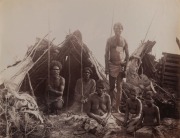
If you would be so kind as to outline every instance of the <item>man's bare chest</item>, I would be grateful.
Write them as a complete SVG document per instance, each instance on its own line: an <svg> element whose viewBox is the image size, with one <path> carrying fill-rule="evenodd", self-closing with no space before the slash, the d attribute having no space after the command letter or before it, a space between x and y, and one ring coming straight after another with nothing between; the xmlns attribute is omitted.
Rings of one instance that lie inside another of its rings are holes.
<svg viewBox="0 0 180 138"><path fill-rule="evenodd" d="M152 107L146 107L144 111L144 114L147 116L154 116L155 114L155 109Z"/></svg>
<svg viewBox="0 0 180 138"><path fill-rule="evenodd" d="M138 103L135 101L129 101L128 106L129 104L129 109L131 109L136 110L138 106Z"/></svg>
<svg viewBox="0 0 180 138"><path fill-rule="evenodd" d="M51 80L50 83L51 87L55 88L59 88L59 87L61 83L60 79L53 79L55 80Z"/></svg>

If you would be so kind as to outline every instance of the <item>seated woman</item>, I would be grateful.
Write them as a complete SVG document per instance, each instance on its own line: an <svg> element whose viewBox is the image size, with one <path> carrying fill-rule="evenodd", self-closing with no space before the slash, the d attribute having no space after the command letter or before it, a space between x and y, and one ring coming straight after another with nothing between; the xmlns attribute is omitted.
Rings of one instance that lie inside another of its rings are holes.
<svg viewBox="0 0 180 138"><path fill-rule="evenodd" d="M87 115L91 118L95 119L98 123L104 126L106 125L107 121L111 115L111 100L109 95L104 92L104 88L103 81L99 80L98 82L97 80L97 87L96 92L91 94L88 101Z"/></svg>
<svg viewBox="0 0 180 138"><path fill-rule="evenodd" d="M71 111L76 113L81 112L81 111L86 112L87 108L87 104L88 100L90 94L95 92L96 87L96 83L95 80L90 78L91 73L92 75L92 71L89 67L85 67L87 68L84 68L83 73L83 78L78 79L76 83L75 90L74 98L74 102L70 109Z"/></svg>

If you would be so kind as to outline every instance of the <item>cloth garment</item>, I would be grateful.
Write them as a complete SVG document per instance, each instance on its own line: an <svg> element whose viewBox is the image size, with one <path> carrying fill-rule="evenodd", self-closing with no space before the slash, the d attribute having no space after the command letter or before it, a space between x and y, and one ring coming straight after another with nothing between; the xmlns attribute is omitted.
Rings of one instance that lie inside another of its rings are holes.
<svg viewBox="0 0 180 138"><path fill-rule="evenodd" d="M119 74L121 72L123 72L123 69L121 65L116 65L110 62L109 63L109 73L111 76L116 78Z"/></svg>
<svg viewBox="0 0 180 138"><path fill-rule="evenodd" d="M88 99L88 98L90 94L95 92L96 88L96 83L94 79L91 79L87 82L86 82L82 79L81 78L77 80L75 88L74 101L74 102L70 109L73 112L80 112L82 107L83 107L83 111L86 112L87 102L82 105L81 100L84 99Z"/></svg>
<svg viewBox="0 0 180 138"><path fill-rule="evenodd" d="M89 131L94 130L95 130L95 134L96 136L100 136L105 135L104 138L107 135L111 134L111 132L115 133L119 133L122 129L120 125L119 127L117 123L116 124L116 119L111 115L107 121L106 127L105 125L104 127L101 125L95 120L91 118L88 118L85 122L84 129L89 132ZM103 115L102 118L105 118L107 115L107 113Z"/></svg>

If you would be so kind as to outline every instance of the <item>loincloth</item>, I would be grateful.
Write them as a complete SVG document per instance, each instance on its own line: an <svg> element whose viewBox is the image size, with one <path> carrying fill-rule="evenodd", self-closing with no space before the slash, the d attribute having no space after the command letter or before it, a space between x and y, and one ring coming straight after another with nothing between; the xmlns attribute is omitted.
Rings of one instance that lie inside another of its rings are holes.
<svg viewBox="0 0 180 138"><path fill-rule="evenodd" d="M122 73L122 66L120 65L116 65L109 61L109 73L111 76L116 78L119 74L121 71Z"/></svg>

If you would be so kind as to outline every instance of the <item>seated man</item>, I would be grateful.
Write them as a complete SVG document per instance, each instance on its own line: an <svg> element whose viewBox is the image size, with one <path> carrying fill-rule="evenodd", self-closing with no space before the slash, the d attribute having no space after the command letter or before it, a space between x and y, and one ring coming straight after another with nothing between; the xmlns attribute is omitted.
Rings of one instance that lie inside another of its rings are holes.
<svg viewBox="0 0 180 138"><path fill-rule="evenodd" d="M65 79L59 75L62 68L62 66L60 62L56 61L52 61L50 68L50 78L48 78L46 87L45 98L46 103L47 107L48 113L55 113L57 114L59 110L63 107L63 100L62 98L65 85Z"/></svg>
<svg viewBox="0 0 180 138"><path fill-rule="evenodd" d="M143 126L155 126L160 124L160 118L159 109L155 104L154 106L153 101L151 98L147 98L145 99L146 105L145 107L144 105L142 112L141 117L139 121L140 124L141 122Z"/></svg>
<svg viewBox="0 0 180 138"><path fill-rule="evenodd" d="M132 133L134 130L134 128L140 117L142 110L142 105L141 101L137 98L137 94L135 90L133 89L131 92L130 98L127 99L126 104L126 109L125 113L124 126L128 127L127 128L127 132L129 133Z"/></svg>
<svg viewBox="0 0 180 138"><path fill-rule="evenodd" d="M142 102L143 106L147 106L146 103L146 99L152 99L153 95L154 95L152 91L145 91L142 96Z"/></svg>
<svg viewBox="0 0 180 138"><path fill-rule="evenodd" d="M141 114L140 120L138 122L136 126L136 129L141 128L140 131L141 131L142 128L144 132L144 130L150 130L152 135L156 137L161 137L161 138L164 137L163 134L158 130L158 128L154 127L160 125L160 113L159 113L159 108L156 105L153 104L153 99L150 96L146 97L145 102L147 104L145 106L144 105L142 110L142 114ZM140 127L143 127L143 128ZM138 131L139 131L139 130Z"/></svg>
<svg viewBox="0 0 180 138"><path fill-rule="evenodd" d="M79 112L81 111L86 112L87 106L87 102L90 94L95 92L96 88L96 84L95 80L90 78L91 73L92 75L92 71L89 67L85 67L87 68L84 68L83 73L83 78L78 79L76 83L75 90L74 98L74 102L71 108L69 109L72 110L74 112Z"/></svg>
<svg viewBox="0 0 180 138"><path fill-rule="evenodd" d="M109 95L105 93L103 89L104 89L104 85L102 80L98 80L97 83L97 85L96 92L91 94L88 101L88 108L87 115L92 118L96 120L97 122L103 126L105 126L107 122L107 121L111 115L111 100Z"/></svg>

